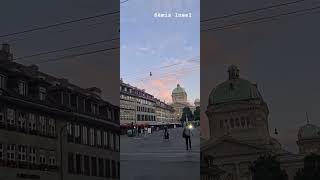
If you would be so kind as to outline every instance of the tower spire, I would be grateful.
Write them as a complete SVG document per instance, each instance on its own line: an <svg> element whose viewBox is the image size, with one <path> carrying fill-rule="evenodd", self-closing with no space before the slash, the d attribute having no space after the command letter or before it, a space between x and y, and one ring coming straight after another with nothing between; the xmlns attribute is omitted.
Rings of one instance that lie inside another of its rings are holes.
<svg viewBox="0 0 320 180"><path fill-rule="evenodd" d="M308 113L306 111L306 116L307 124L309 124L309 120Z"/></svg>

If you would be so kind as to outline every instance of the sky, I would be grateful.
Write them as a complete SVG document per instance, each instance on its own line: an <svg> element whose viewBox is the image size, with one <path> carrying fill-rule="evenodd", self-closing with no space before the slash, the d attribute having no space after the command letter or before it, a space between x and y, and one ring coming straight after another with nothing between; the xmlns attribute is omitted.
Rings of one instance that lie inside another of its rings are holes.
<svg viewBox="0 0 320 180"><path fill-rule="evenodd" d="M320 94L319 72L320 63L319 59L320 55L319 47L320 37L319 35L320 27L319 21L320 13L301 16L292 16L277 18L273 21L240 26L232 28L226 30L201 32L201 115L203 135L208 135L207 130L208 121L204 113L208 104L208 97L211 90L218 84L228 79L227 69L230 64L234 64L238 66L240 70L240 77L247 79L258 84L258 88L269 107L269 122L270 134L274 137L278 139L284 148L292 152L297 152L298 148L296 144L298 131L300 127L306 124L306 111L309 115L310 123L320 126ZM260 1L248 0L244 1L229 0L216 2L209 0L201 0L201 19L205 19L240 11L259 8L288 1L266 0ZM225 25L254 18L296 10L310 7L314 7L320 3L308 2L302 3L285 7L242 16L201 23L201 28L204 29ZM274 135L274 128L278 128L279 134Z"/></svg>
<svg viewBox="0 0 320 180"><path fill-rule="evenodd" d="M120 55L119 50L110 51L57 61L42 63L39 62L67 55L80 53L102 49L115 47L119 47L119 40L63 52L56 53L49 55L39 56L28 59L22 59L16 62L28 65L35 64L39 65L39 70L59 78L66 78L72 83L84 88L88 88L94 86L102 89L103 98L115 105L119 105L119 83ZM71 20L92 16L104 13L119 11L119 0L94 0L90 1L84 0L57 0L53 1L33 0L24 1L16 0L2 2L0 8L1 15L0 20L2 24L0 30L0 35L26 30L36 27L49 25ZM119 25L120 13L117 14L52 28L25 34L0 38L0 43L9 42L14 57L18 57L43 52L71 47L77 45L90 43L108 39L119 38ZM111 81L114 86L110 86Z"/></svg>
<svg viewBox="0 0 320 180"><path fill-rule="evenodd" d="M120 20L121 28L121 51L120 55L121 63L120 65L121 77L123 81L146 91L147 92L164 101L171 102L171 93L178 83L185 89L188 95L188 101L192 103L197 98L200 96L200 48L200 2L197 0L130 0L121 5L121 16ZM192 13L191 18L173 18L174 12L181 13ZM172 13L172 18L158 18L154 17L154 13Z"/></svg>

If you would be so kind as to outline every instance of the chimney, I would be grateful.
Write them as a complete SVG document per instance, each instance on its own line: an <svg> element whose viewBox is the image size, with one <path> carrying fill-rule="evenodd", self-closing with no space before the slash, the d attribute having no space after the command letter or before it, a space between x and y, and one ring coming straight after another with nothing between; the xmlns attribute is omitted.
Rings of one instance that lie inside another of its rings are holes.
<svg viewBox="0 0 320 180"><path fill-rule="evenodd" d="M10 52L10 45L8 43L4 43L3 42L2 47L0 51L0 60L3 61L11 61L13 60L13 56Z"/></svg>

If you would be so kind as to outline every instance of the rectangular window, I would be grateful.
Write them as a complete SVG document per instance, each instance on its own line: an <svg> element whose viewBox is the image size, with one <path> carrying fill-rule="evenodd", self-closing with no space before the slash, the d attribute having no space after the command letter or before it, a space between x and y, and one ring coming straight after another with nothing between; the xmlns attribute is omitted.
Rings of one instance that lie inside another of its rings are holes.
<svg viewBox="0 0 320 180"><path fill-rule="evenodd" d="M67 122L67 127L68 137L73 137L73 135L72 124L69 122Z"/></svg>
<svg viewBox="0 0 320 180"><path fill-rule="evenodd" d="M112 169L112 178L116 178L117 174L115 173L117 172L116 169L116 163L113 159L112 161L112 167L111 165Z"/></svg>
<svg viewBox="0 0 320 180"><path fill-rule="evenodd" d="M114 150L117 150L117 135L115 133L113 136L113 140L114 148L113 146Z"/></svg>
<svg viewBox="0 0 320 180"><path fill-rule="evenodd" d="M68 172L70 173L74 173L74 154L70 152L68 154Z"/></svg>
<svg viewBox="0 0 320 180"><path fill-rule="evenodd" d="M18 160L22 162L25 162L26 160L26 151L27 147L23 145L19 145L18 148Z"/></svg>
<svg viewBox="0 0 320 180"><path fill-rule="evenodd" d="M15 161L15 151L16 145L14 144L8 144L7 147L7 160L11 161Z"/></svg>
<svg viewBox="0 0 320 180"><path fill-rule="evenodd" d="M43 101L46 99L46 88L42 87L40 87L39 90L39 99Z"/></svg>
<svg viewBox="0 0 320 180"><path fill-rule="evenodd" d="M55 120L51 118L49 119L48 120L48 125L49 135L51 136L55 136L56 132L55 134Z"/></svg>
<svg viewBox="0 0 320 180"><path fill-rule="evenodd" d="M91 166L92 171L91 174L93 176L97 176L97 161L95 157L92 157L91 160L91 164L92 168Z"/></svg>
<svg viewBox="0 0 320 180"><path fill-rule="evenodd" d="M108 134L105 130L103 133L103 145L104 147L108 147Z"/></svg>
<svg viewBox="0 0 320 180"><path fill-rule="evenodd" d="M45 150L40 150L39 153L39 164L44 165L47 163L46 159Z"/></svg>
<svg viewBox="0 0 320 180"><path fill-rule="evenodd" d="M19 89L19 94L25 96L27 95L27 89L28 91L27 87L27 83L24 81L19 81L18 87Z"/></svg>
<svg viewBox="0 0 320 180"><path fill-rule="evenodd" d="M110 160L106 159L108 160L105 160L105 176L107 177L111 177L111 175L110 171L111 173L110 168Z"/></svg>
<svg viewBox="0 0 320 180"><path fill-rule="evenodd" d="M39 123L40 131L42 134L46 134L46 118L43 116L39 116Z"/></svg>
<svg viewBox="0 0 320 180"><path fill-rule="evenodd" d="M56 155L54 151L50 151L49 154L49 159L48 157L49 161L49 165L51 166L55 166L56 164Z"/></svg>
<svg viewBox="0 0 320 180"><path fill-rule="evenodd" d="M15 113L14 109L8 108L7 111L7 117L8 125L13 126L15 126Z"/></svg>
<svg viewBox="0 0 320 180"><path fill-rule="evenodd" d="M18 125L19 129L24 130L26 125L26 113L22 112L19 112L18 115Z"/></svg>
<svg viewBox="0 0 320 180"><path fill-rule="evenodd" d="M29 159L29 162L33 164L37 163L36 162L36 149L31 147L30 146L28 155Z"/></svg>
<svg viewBox="0 0 320 180"><path fill-rule="evenodd" d="M103 173L104 167L103 159L101 158L99 158L98 161L99 169L98 167L99 171L99 176L102 177L104 176L104 171Z"/></svg>
<svg viewBox="0 0 320 180"><path fill-rule="evenodd" d="M6 89L6 85L7 77L3 75L0 75L0 89Z"/></svg>
<svg viewBox="0 0 320 180"><path fill-rule="evenodd" d="M35 115L31 113L29 115L29 130L32 131L36 131L36 122Z"/></svg>
<svg viewBox="0 0 320 180"><path fill-rule="evenodd" d="M101 131L99 130L96 131L97 141L97 145L100 146L101 146Z"/></svg>
<svg viewBox="0 0 320 180"><path fill-rule="evenodd" d="M81 159L82 159L80 154L77 154L76 157L76 172L77 174L81 174L82 172L82 163Z"/></svg>
<svg viewBox="0 0 320 180"><path fill-rule="evenodd" d="M117 162L117 177L120 178L120 162Z"/></svg>
<svg viewBox="0 0 320 180"><path fill-rule="evenodd" d="M88 131L86 126L83 126L82 129L82 143L84 144L88 144Z"/></svg>
<svg viewBox="0 0 320 180"><path fill-rule="evenodd" d="M89 156L84 156L84 175L90 176L90 167L89 160Z"/></svg>
<svg viewBox="0 0 320 180"><path fill-rule="evenodd" d="M110 144L110 148L113 149L114 147L114 134L112 133L110 133L110 142L111 140Z"/></svg>
<svg viewBox="0 0 320 180"><path fill-rule="evenodd" d="M81 142L80 131L80 125L76 124L75 126L74 124L74 132L75 140L78 144L79 143Z"/></svg>
<svg viewBox="0 0 320 180"><path fill-rule="evenodd" d="M93 128L90 128L90 145L93 146L95 145L95 141L94 130Z"/></svg>
<svg viewBox="0 0 320 180"><path fill-rule="evenodd" d="M50 156L49 159L49 165L51 166L55 166L56 164L56 158L54 156Z"/></svg>

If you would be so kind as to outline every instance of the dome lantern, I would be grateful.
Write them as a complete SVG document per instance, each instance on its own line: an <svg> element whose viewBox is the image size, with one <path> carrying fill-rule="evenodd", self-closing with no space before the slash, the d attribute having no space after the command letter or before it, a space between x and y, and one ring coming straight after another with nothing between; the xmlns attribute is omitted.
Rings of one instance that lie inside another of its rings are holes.
<svg viewBox="0 0 320 180"><path fill-rule="evenodd" d="M237 66L233 65L232 65L228 68L229 80L236 79L240 78L239 77L239 70Z"/></svg>

